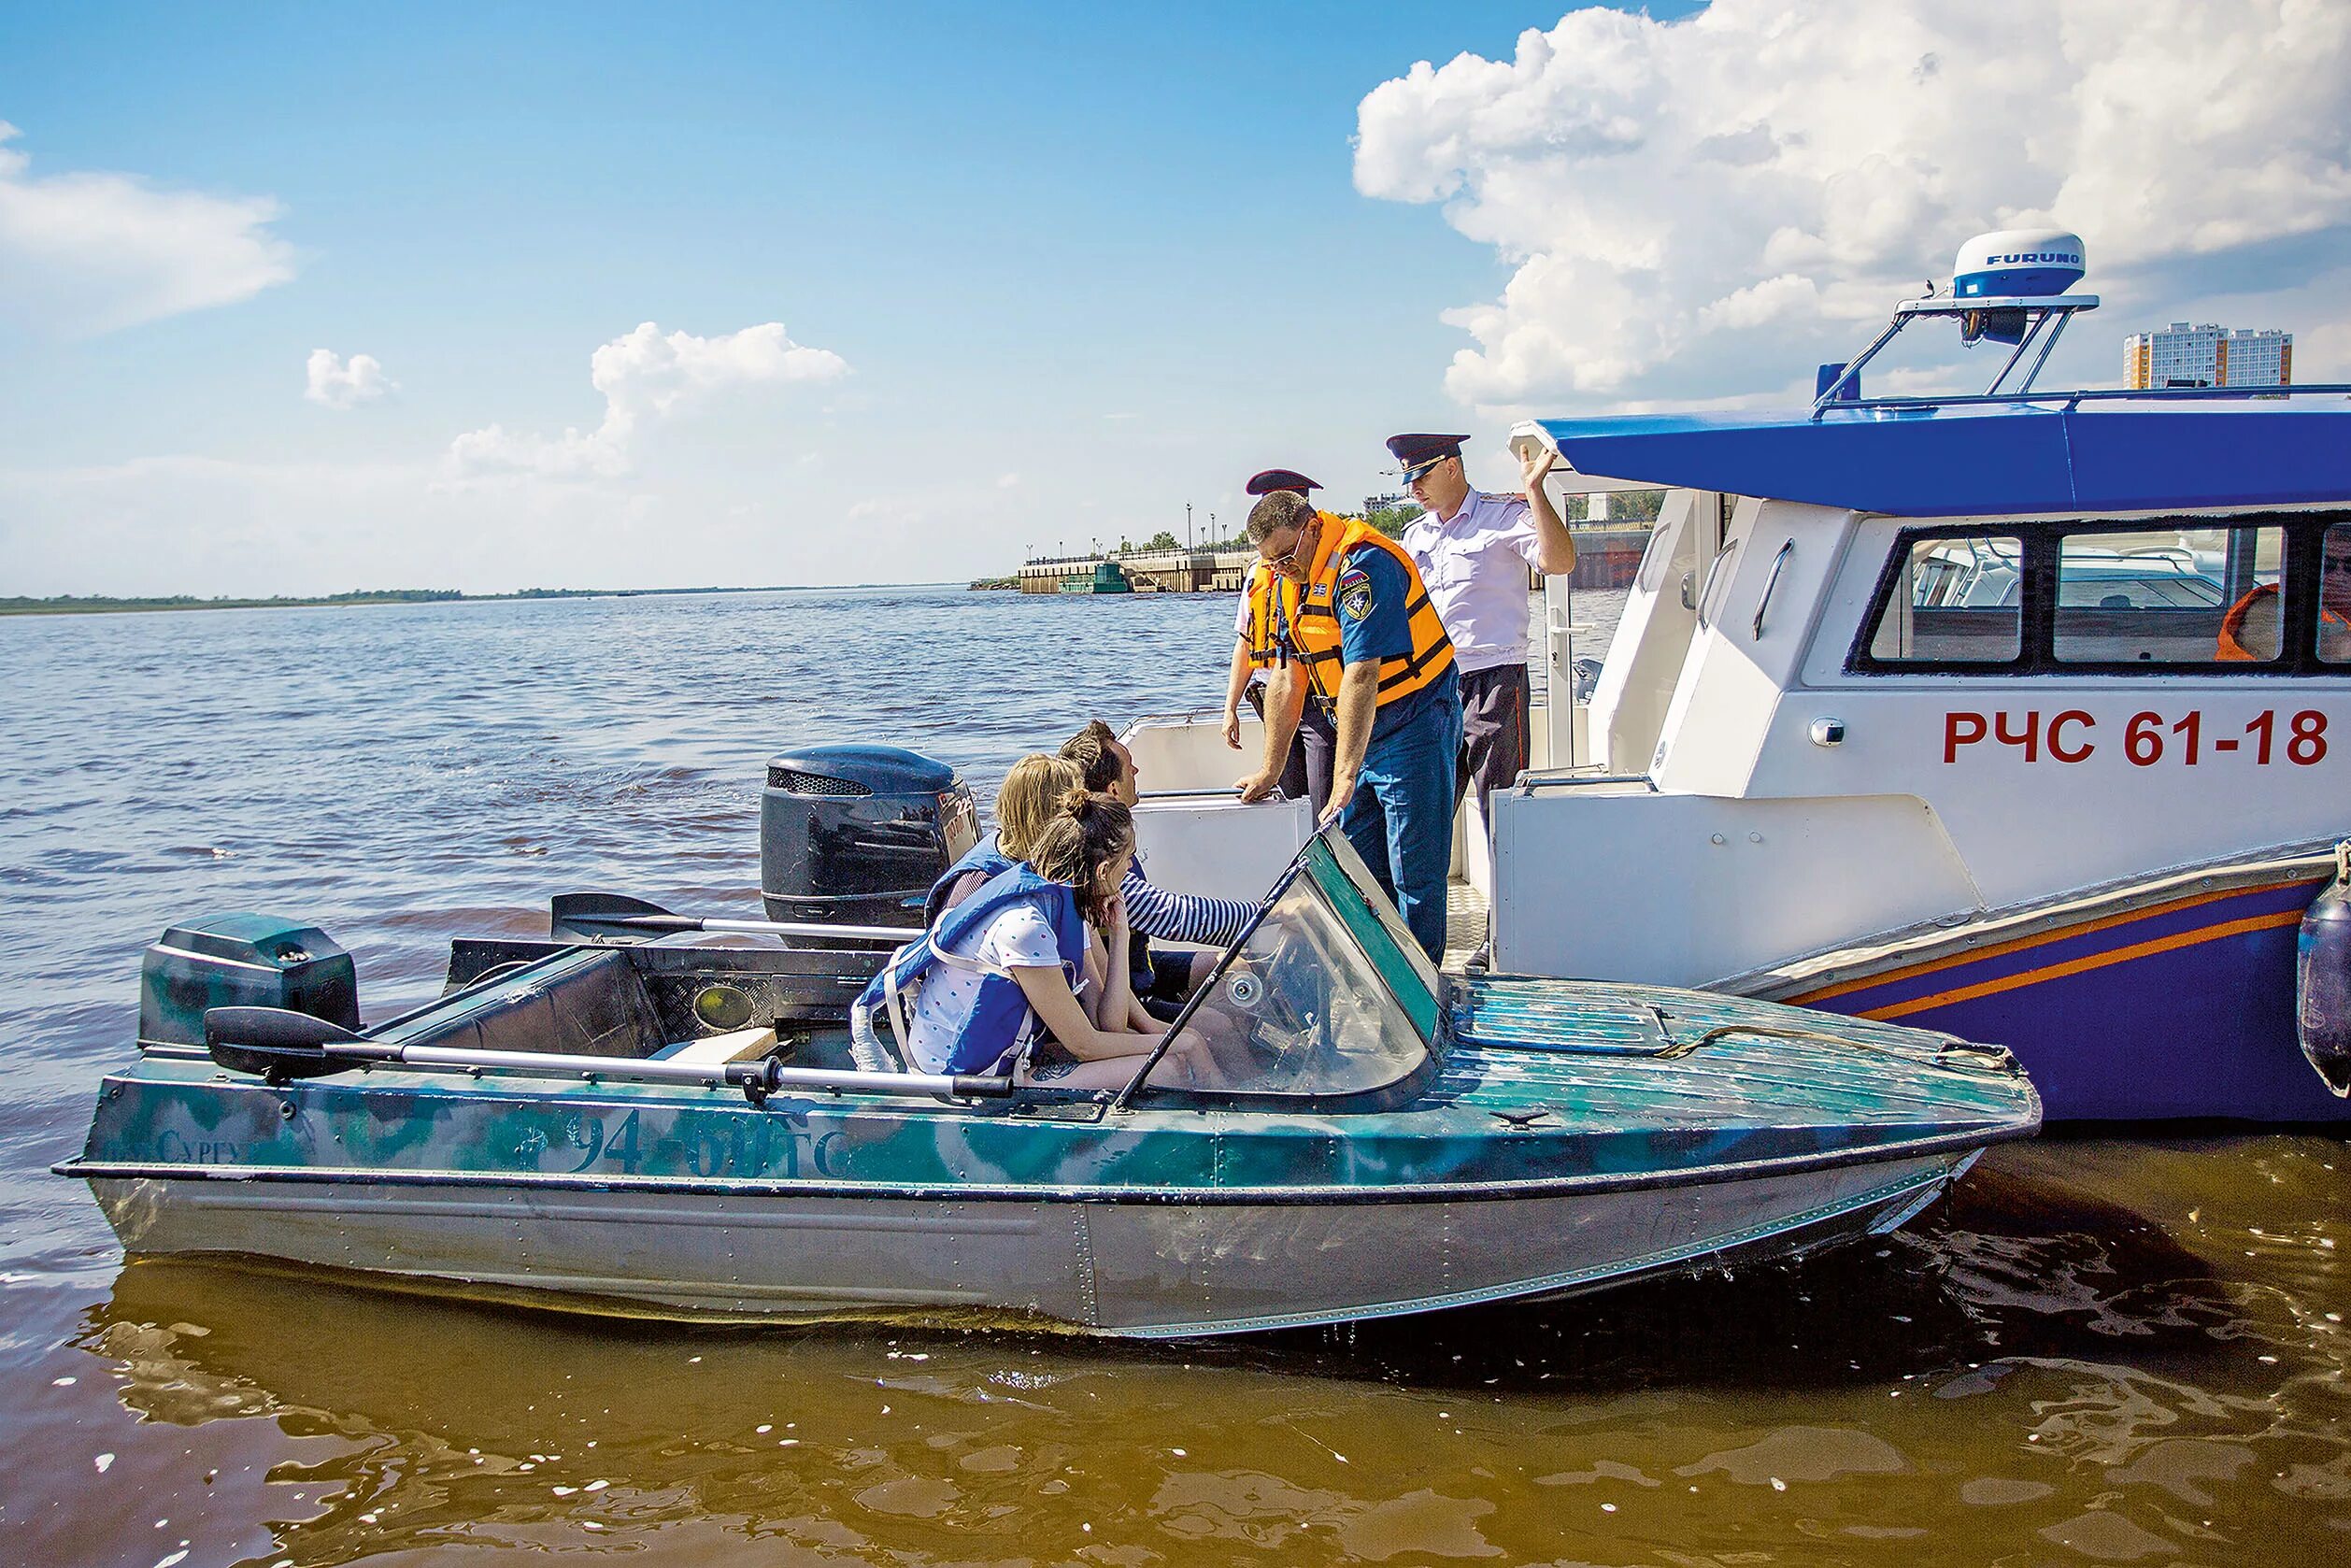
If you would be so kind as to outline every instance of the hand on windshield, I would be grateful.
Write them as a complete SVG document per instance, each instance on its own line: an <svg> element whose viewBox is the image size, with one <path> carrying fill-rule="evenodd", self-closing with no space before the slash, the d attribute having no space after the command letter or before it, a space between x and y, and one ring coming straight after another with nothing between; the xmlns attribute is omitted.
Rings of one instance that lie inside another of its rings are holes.
<svg viewBox="0 0 2351 1568"><path fill-rule="evenodd" d="M1235 786L1241 802L1248 803L1265 799L1273 793L1278 781L1278 775L1271 771L1261 771L1237 780Z"/></svg>
<svg viewBox="0 0 2351 1568"><path fill-rule="evenodd" d="M1357 786L1357 778L1352 775L1338 775L1332 779L1327 806L1317 823L1318 827L1337 820L1350 801Z"/></svg>

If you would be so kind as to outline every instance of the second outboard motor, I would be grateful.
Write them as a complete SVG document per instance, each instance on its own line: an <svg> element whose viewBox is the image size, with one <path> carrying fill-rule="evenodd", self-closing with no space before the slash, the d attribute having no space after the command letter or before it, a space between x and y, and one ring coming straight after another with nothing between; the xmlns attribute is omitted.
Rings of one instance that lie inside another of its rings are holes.
<svg viewBox="0 0 2351 1568"><path fill-rule="evenodd" d="M2335 847L2337 877L2314 901L2301 922L2298 940L2297 1001L2298 1037L2303 1052L2327 1087L2339 1097L2351 1098L2351 840Z"/></svg>
<svg viewBox="0 0 2351 1568"><path fill-rule="evenodd" d="M768 765L761 812L762 898L770 919L919 927L922 902L932 883L976 839L976 819L970 791L949 765L902 748L850 743L812 746L777 755Z"/></svg>
<svg viewBox="0 0 2351 1568"><path fill-rule="evenodd" d="M354 962L349 953L319 929L293 919L258 913L237 912L203 917L169 928L142 956L138 1038L150 1043L204 1044L206 1011L221 1006L265 1006L303 1013L350 1030L360 1026Z"/></svg>

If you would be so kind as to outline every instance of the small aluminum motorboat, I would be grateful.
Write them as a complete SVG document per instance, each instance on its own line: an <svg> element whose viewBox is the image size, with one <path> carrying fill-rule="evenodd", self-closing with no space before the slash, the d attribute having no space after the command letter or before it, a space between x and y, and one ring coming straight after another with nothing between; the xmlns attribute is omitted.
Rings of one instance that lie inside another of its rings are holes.
<svg viewBox="0 0 2351 1568"><path fill-rule="evenodd" d="M1788 1255L1902 1225L1992 1144L2036 1130L2039 1097L2007 1052L1939 1034L1719 994L1497 975L1448 977L1432 969L1344 840L1312 836L1170 1036L1207 1029L1245 1041L1255 1071L1218 1091L1165 1086L1151 1063L1116 1092L871 1070L843 1019L881 949L843 941L709 934L715 921L617 944L562 919L551 942L458 941L441 999L362 1031L346 962L321 932L248 915L192 923L150 952L139 1061L104 1079L85 1152L58 1170L88 1180L131 1257L203 1257L348 1272L371 1282L592 1311L729 1319L899 1319L1025 1322L1114 1335L1180 1336L1315 1324L1590 1290L1661 1272ZM664 930L659 914L606 918L606 929ZM248 1006L257 975L284 1005Z"/></svg>

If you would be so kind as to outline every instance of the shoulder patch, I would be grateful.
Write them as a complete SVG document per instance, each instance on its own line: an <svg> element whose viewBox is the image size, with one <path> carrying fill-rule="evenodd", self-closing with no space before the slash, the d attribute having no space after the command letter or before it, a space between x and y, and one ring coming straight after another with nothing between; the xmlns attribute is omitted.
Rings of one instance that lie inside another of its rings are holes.
<svg viewBox="0 0 2351 1568"><path fill-rule="evenodd" d="M1359 566L1347 566L1337 578L1336 598L1338 606L1348 618L1360 621L1368 615L1374 604L1373 586L1369 574Z"/></svg>

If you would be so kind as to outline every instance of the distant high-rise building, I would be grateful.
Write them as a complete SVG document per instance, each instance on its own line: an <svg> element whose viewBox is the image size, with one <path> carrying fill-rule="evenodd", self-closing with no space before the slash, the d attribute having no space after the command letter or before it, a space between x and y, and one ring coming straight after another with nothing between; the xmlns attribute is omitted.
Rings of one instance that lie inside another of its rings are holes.
<svg viewBox="0 0 2351 1568"><path fill-rule="evenodd" d="M2126 340L2126 382L2132 390L2181 386L2283 386L2291 384L2291 334L2274 330L2237 329L2175 322L2160 331L2130 335Z"/></svg>

